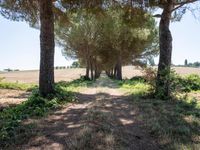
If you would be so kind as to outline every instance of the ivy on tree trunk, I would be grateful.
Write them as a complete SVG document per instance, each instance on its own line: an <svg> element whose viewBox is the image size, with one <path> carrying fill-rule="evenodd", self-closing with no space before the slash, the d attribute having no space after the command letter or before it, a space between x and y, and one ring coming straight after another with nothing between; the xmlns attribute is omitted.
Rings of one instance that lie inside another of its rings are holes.
<svg viewBox="0 0 200 150"><path fill-rule="evenodd" d="M173 3L167 3L163 9L163 14L162 12L159 28L159 35L160 51L160 55L158 69L157 76L156 91L156 95L157 95L161 98L169 97L170 95L170 77L169 79L170 74L171 64L172 46L172 35L169 27L170 25L171 16L173 8Z"/></svg>

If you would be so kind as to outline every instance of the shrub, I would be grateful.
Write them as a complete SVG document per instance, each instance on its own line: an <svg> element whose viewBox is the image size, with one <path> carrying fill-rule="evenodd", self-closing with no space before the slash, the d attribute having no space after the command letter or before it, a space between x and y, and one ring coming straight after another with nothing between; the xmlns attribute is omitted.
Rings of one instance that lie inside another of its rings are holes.
<svg viewBox="0 0 200 150"><path fill-rule="evenodd" d="M141 77L133 77L135 78L119 81L118 82L118 83L122 89L126 90L129 94L133 94L132 95L137 97L140 96L144 96L150 93L151 89L151 85L147 83L145 79Z"/></svg>
<svg viewBox="0 0 200 150"><path fill-rule="evenodd" d="M180 79L180 83L183 87L183 91L189 92L190 91L195 91L200 90L200 76L195 74L191 74L191 75L184 77L181 81Z"/></svg>
<svg viewBox="0 0 200 150"><path fill-rule="evenodd" d="M151 68L145 68L143 71L145 81L149 84L151 85L151 92L154 92L154 90L156 87L156 81L157 73L155 69Z"/></svg>

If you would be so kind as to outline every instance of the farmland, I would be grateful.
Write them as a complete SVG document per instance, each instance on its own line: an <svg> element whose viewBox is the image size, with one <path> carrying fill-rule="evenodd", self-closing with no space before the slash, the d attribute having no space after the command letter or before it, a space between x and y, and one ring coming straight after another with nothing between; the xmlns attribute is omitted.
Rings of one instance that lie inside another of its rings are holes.
<svg viewBox="0 0 200 150"><path fill-rule="evenodd" d="M36 83L37 85L38 81L39 71L35 70L36 71L22 71L16 72L0 73L0 77L4 77L5 78L4 81L10 82L29 83ZM55 70L55 80L56 82L61 81L72 81L72 80L80 78L80 76L85 75L85 69L81 68L83 69L69 69L59 70ZM131 78L134 76L138 76L142 75L142 70L138 68L131 66L127 66L123 67L123 78ZM192 74L196 74L200 75L200 68L179 67L174 67L173 69L180 75L184 76L187 75Z"/></svg>

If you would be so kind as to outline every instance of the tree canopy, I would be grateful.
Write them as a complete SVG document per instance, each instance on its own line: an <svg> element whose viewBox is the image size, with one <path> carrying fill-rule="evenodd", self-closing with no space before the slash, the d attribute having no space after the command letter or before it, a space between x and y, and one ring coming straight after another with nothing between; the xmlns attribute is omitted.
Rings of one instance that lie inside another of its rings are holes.
<svg viewBox="0 0 200 150"><path fill-rule="evenodd" d="M59 23L56 27L56 35L58 43L64 48L63 51L65 56L79 59L87 68L94 68L94 71L98 65L99 70L111 70L116 67L119 62L121 67L121 65L131 64L139 58L150 57L150 55L155 55L159 52L156 44L151 44L157 41L157 30L155 26L155 20L151 16L151 15L139 9L135 10L137 13L129 22L125 16L127 12L122 9L110 8L103 13L105 14L98 14L88 13L83 10L75 13L71 13L68 17L71 22L69 26L60 26ZM143 22L140 21L142 18ZM138 22L142 23L140 24Z"/></svg>

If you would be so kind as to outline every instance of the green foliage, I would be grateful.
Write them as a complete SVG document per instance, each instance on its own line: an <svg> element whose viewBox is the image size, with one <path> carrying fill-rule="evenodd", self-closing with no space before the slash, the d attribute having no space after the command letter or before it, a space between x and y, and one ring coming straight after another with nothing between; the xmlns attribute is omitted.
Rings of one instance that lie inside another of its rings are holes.
<svg viewBox="0 0 200 150"><path fill-rule="evenodd" d="M0 80L0 89L10 89L19 90L32 91L32 90L37 88L37 85L33 84L29 84L14 82L16 83L12 82L14 83L9 82L5 82Z"/></svg>
<svg viewBox="0 0 200 150"><path fill-rule="evenodd" d="M187 92L196 91L200 90L200 76L196 74L192 74L184 77L179 75L174 71L176 70L170 70L170 73L168 69L162 72L165 76L165 82L169 82L169 88L170 92L172 95L177 93L180 92ZM153 93L155 92L156 84L157 80L156 82L157 75L156 70L152 68L145 68L143 72L144 72L144 78L147 83L150 84L150 88L151 93ZM164 85L162 88L161 86L155 95L154 93L155 97L163 99L169 99L169 97L165 97L164 91L165 89Z"/></svg>
<svg viewBox="0 0 200 150"><path fill-rule="evenodd" d="M132 15L132 19L127 21L128 16L126 16L128 9L116 8L113 7L105 10L104 14L98 15L98 16L87 12L84 10L80 10L75 13L67 13L72 23L68 26L60 26L58 23L55 28L57 41L63 48L63 53L66 57L77 58L79 59L81 65L88 66L93 63L101 69L108 70L114 67L118 61L117 58L121 57L122 61L121 63L124 64L131 63L133 59L150 56L158 54L157 42L157 29L155 26L155 20L151 16L151 15L140 9L132 8L134 12L134 18Z"/></svg>
<svg viewBox="0 0 200 150"><path fill-rule="evenodd" d="M122 89L123 90L127 91L128 93L133 95L134 96L139 97L144 96L150 93L151 85L150 87L150 83L149 85L144 78L140 77L133 77L135 78L119 81L118 82L118 83Z"/></svg>
<svg viewBox="0 0 200 150"><path fill-rule="evenodd" d="M71 66L71 68L80 68L80 62L78 61L74 61Z"/></svg>
<svg viewBox="0 0 200 150"><path fill-rule="evenodd" d="M196 74L193 74L189 75L185 77L179 77L177 78L178 82L176 83L180 86L178 87L181 87L181 90L185 92L196 91L200 90L200 76Z"/></svg>
<svg viewBox="0 0 200 150"><path fill-rule="evenodd" d="M83 79L79 79L71 82L60 82L55 85L55 94L49 95L48 94L47 98L40 97L38 89L33 90L32 94L28 99L28 100L20 104L15 107L10 108L6 108L1 112L0 113L0 147L7 146L12 143L14 142L18 142L19 140L19 136L27 136L26 132L27 134L31 132L30 128L32 128L33 124L24 125L23 122L24 120L29 119L35 117L41 117L47 115L50 110L55 109L68 102L76 100L74 98L74 94L73 94L79 87L83 87L88 85L92 82L88 81L84 81Z"/></svg>
<svg viewBox="0 0 200 150"><path fill-rule="evenodd" d="M196 62L192 63L188 63L187 66L190 67L200 67L200 62Z"/></svg>

